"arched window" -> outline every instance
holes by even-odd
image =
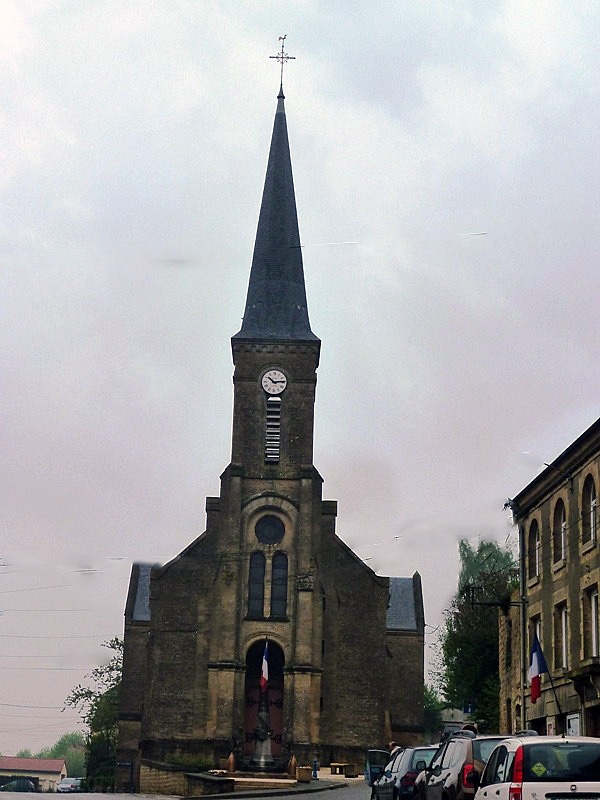
[[[559,499],[555,507],[553,519],[553,559],[555,564],[560,562],[566,559],[567,544],[566,513],[563,501]]]
[[[288,560],[285,554],[281,552],[276,552],[273,557],[272,564],[271,612],[271,617],[284,618],[287,612],[287,594],[288,572]]]
[[[248,591],[248,616],[254,618],[262,618],[264,615],[264,588],[265,566],[265,555],[260,552],[256,552],[251,555],[250,560]]]
[[[540,576],[541,556],[541,547],[539,527],[537,520],[533,520],[529,528],[528,545],[528,577],[531,579]]]
[[[597,535],[597,499],[595,483],[592,475],[588,475],[584,483],[582,498],[582,543],[595,542]]]

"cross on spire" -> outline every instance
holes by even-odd
[[[279,41],[281,41],[281,52],[276,55],[269,57],[277,60],[281,65],[280,89],[282,92],[283,76],[283,71],[284,63],[290,60],[295,60],[295,57],[291,56],[284,52],[284,48],[285,40],[287,35],[282,35],[284,36],[279,36]]]

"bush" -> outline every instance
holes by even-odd
[[[196,771],[206,771],[215,768],[214,762],[200,755],[190,754],[175,753],[165,755],[165,763],[177,766],[187,767]]]

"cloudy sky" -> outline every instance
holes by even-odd
[[[232,403],[230,338],[240,327],[279,82],[279,36],[287,33],[284,86],[311,324],[323,343],[316,404],[315,463],[325,480],[324,497],[339,501],[338,534],[381,575],[423,574],[429,657],[458,576],[458,538],[516,543],[503,504],[597,418],[600,360],[598,255],[600,251],[598,114],[600,5],[588,0],[389,0],[260,0],[0,0],[0,169],[1,357],[0,753],[45,747],[77,727],[75,714],[61,711],[66,694],[103,658],[102,642],[120,633],[131,561],[167,561],[203,531],[205,496],[219,493],[219,475],[229,461]]]

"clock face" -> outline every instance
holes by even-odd
[[[275,369],[270,369],[262,376],[261,383],[262,387],[267,394],[272,395],[277,395],[282,393],[285,389],[287,385],[287,379],[285,375],[281,370]]]

